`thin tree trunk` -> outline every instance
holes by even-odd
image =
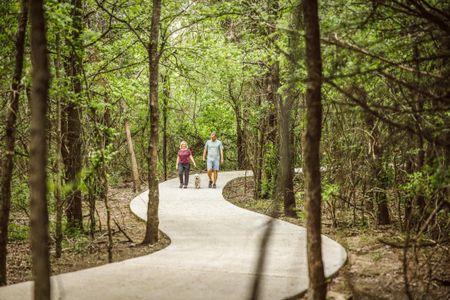
[[[302,1],[298,1],[296,9],[300,9],[303,3],[303,8],[305,27],[306,64],[307,72],[306,109],[306,127],[304,137],[304,170],[307,222],[307,254],[308,260],[309,282],[308,299],[313,299],[317,300],[326,298],[326,291],[327,285],[324,274],[324,270],[322,258],[321,239],[321,183],[320,160],[320,147],[322,116],[321,91],[322,79],[322,68],[320,42],[320,33],[318,13],[318,5],[317,0],[306,0]]]
[[[112,233],[111,222],[111,213],[109,204],[108,189],[107,164],[107,160],[105,155],[107,147],[111,143],[110,138],[107,133],[104,133],[102,139],[101,145],[102,155],[102,161],[100,167],[100,171],[102,198],[104,202],[105,206],[107,219],[106,221],[108,237],[108,243],[107,247],[108,253],[108,261],[110,264],[113,260],[113,253],[112,255],[113,245]],[[108,107],[104,113],[103,120],[103,125],[107,128],[111,128],[110,113]],[[105,100],[106,104],[109,101]]]
[[[236,118],[236,131],[237,137],[236,141],[237,151],[237,162],[238,166],[237,166],[239,170],[244,170],[248,167],[246,167],[245,156],[245,146],[244,142],[243,131],[241,123],[241,116],[240,107],[239,107],[235,110]]]
[[[34,299],[38,300],[45,299],[50,299],[50,276],[49,243],[48,223],[46,170],[47,156],[47,137],[46,133],[47,125],[47,100],[50,75],[48,66],[47,49],[43,1],[41,0],[33,0],[30,5],[31,27],[31,42],[32,76],[31,114],[30,170],[30,191],[31,215],[30,217],[31,231],[32,270],[34,282]]]
[[[415,125],[417,129],[417,132],[421,132],[423,127],[423,123],[421,113],[423,110],[424,102],[424,98],[417,94],[415,97],[415,103],[411,106],[414,113]],[[420,172],[425,163],[425,148],[424,150],[425,143],[424,139],[422,135],[418,135],[418,136],[414,138],[416,140],[418,150],[416,160],[416,164],[415,169]],[[415,76],[418,83],[421,83],[420,62],[419,57],[420,59],[419,46],[416,44],[414,44],[413,52],[413,56],[415,61]],[[426,213],[426,204],[425,197],[423,191],[419,191],[415,197],[415,203],[418,207],[419,211]]]
[[[163,76],[163,129],[162,127],[163,135],[163,163],[164,179],[166,182],[167,178],[167,126],[168,116],[167,118],[168,110],[168,103],[170,95],[170,85],[169,78],[166,74],[166,76]]]
[[[158,54],[159,27],[161,11],[161,0],[153,0],[153,7],[149,45],[148,49],[149,61],[149,79],[150,93],[149,97],[150,119],[151,125],[149,147],[148,177],[149,193],[146,228],[146,233],[142,244],[155,244],[158,240],[158,236],[159,218],[158,214],[159,200],[159,191],[157,171],[158,153],[159,129],[158,89],[159,69],[159,52]]]
[[[128,120],[125,120],[125,127],[127,142],[129,152],[130,156],[132,170],[133,178],[133,192],[139,192],[141,191],[141,187],[139,173],[137,162],[134,149],[131,133],[130,128],[128,122]]]
[[[246,165],[244,137],[244,131],[242,127],[242,119],[243,119],[241,111],[242,111],[241,106],[240,94],[238,95],[234,95],[233,90],[232,79],[228,84],[228,91],[232,107],[235,115],[236,127],[236,136],[237,158],[237,169],[242,170],[246,169]]]
[[[257,128],[256,137],[256,142],[254,148],[254,159],[253,157],[254,165],[253,169],[255,186],[254,189],[254,198],[259,200],[261,196],[262,184],[262,173],[264,157],[265,132],[266,131],[265,126],[266,121],[263,116],[259,123],[259,127]],[[262,105],[262,96],[258,94],[257,99],[257,106]],[[264,86],[264,83],[260,83],[262,84],[257,86]]]
[[[63,201],[61,192],[63,183],[62,180],[62,136],[62,120],[61,101],[61,97],[57,95],[57,138],[56,140],[57,144],[56,149],[57,153],[56,164],[56,170],[57,174],[56,179],[55,200],[56,210],[55,233],[55,257],[60,259],[62,252],[62,241],[63,237],[62,230]],[[59,33],[57,33],[56,38],[56,60],[55,64],[56,70],[55,69],[57,79],[60,79],[61,59],[61,52],[60,43],[61,39]]]
[[[256,199],[260,199],[261,197],[262,183],[262,176],[264,156],[263,157],[264,152],[264,148],[265,138],[264,140],[265,132],[265,126],[264,121],[261,121],[261,125],[260,129],[257,133],[257,143],[255,143],[255,157],[254,178],[255,182],[254,197]]]
[[[11,86],[12,90],[10,101],[7,105],[6,118],[6,132],[3,143],[5,144],[5,154],[1,162],[1,167],[0,172],[2,172],[0,186],[0,286],[7,285],[6,264],[8,237],[8,229],[11,201],[11,185],[13,170],[13,162],[16,137],[16,122],[19,105],[20,89],[20,83],[22,76],[24,56],[24,46],[28,16],[28,0],[22,0],[22,10],[19,19],[19,25],[15,45],[16,51],[15,64],[15,68]]]
[[[386,225],[391,223],[388,205],[388,200],[386,194],[386,190],[388,185],[386,176],[381,166],[382,162],[383,148],[381,142],[381,135],[378,124],[375,123],[375,118],[372,114],[367,114],[365,120],[366,124],[370,130],[371,136],[369,144],[369,148],[372,151],[370,159],[373,184],[378,189],[372,193],[373,197],[377,206],[377,220],[379,225]],[[367,93],[363,92],[363,97],[365,97]]]
[[[300,49],[299,40],[299,32],[302,26],[301,7],[296,7],[293,12],[291,29],[289,32],[289,37],[290,51],[288,55],[289,64],[288,65],[288,77],[286,94],[279,98],[279,124],[280,146],[280,186],[284,203],[284,212],[286,216],[296,217],[295,206],[295,197],[293,180],[294,176],[294,165],[293,139],[291,131],[292,119],[292,111],[296,98],[297,91],[296,86],[298,79],[296,74],[298,67]]]
[[[102,189],[102,196],[105,206],[107,217],[106,223],[107,227],[108,239],[107,249],[108,255],[108,261],[110,264],[113,260],[113,256],[112,252],[113,246],[112,232],[111,223],[111,215],[109,203],[108,190],[107,169],[105,156],[104,155],[105,149],[106,148],[102,149],[102,163],[101,167]]]
[[[66,178],[68,182],[74,185],[74,190],[67,195],[67,204],[68,206],[66,210],[68,226],[72,228],[82,229],[83,225],[82,220],[82,196],[78,186],[80,173],[82,168],[82,158],[81,149],[82,145],[81,136],[81,109],[77,102],[80,101],[82,86],[81,81],[82,65],[82,59],[79,52],[81,48],[82,14],[82,0],[72,0],[73,9],[72,10],[73,26],[70,44],[71,44],[71,53],[69,63],[69,74],[71,77],[72,89],[76,99],[72,99],[66,108],[67,118],[67,131],[65,135],[67,139],[66,144],[63,148],[67,148],[65,160],[64,158],[66,170]]]

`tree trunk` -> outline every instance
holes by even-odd
[[[301,11],[301,7],[297,7],[293,12],[291,29],[289,32],[289,38],[290,50],[288,56],[289,63],[287,67],[288,71],[287,89],[284,96],[279,98],[279,112],[280,158],[281,162],[280,167],[281,171],[280,182],[280,187],[282,192],[284,203],[284,212],[286,216],[296,217],[295,206],[295,197],[293,179],[294,175],[293,144],[293,139],[290,131],[292,123],[292,111],[296,98],[297,91],[296,86],[298,79],[296,74],[298,67],[300,49],[299,40],[299,32],[302,26]]]
[[[82,27],[82,0],[72,0],[73,9],[72,12],[73,26],[70,43],[71,47],[71,53],[68,65],[69,69],[69,74],[71,78],[72,88],[75,98],[68,103],[66,108],[67,120],[66,132],[65,135],[67,140],[64,146],[67,150],[62,153],[65,154],[64,160],[66,172],[66,181],[74,185],[73,191],[67,195],[67,207],[66,211],[68,227],[78,229],[82,229],[82,199],[81,192],[78,187],[79,183],[79,178],[82,167],[82,157],[81,150],[82,146],[81,133],[81,109],[78,103],[80,101],[82,88],[81,80],[82,68],[82,58],[79,51],[82,47],[81,35]]]
[[[100,177],[101,193],[101,197],[104,201],[106,212],[106,222],[108,238],[107,250],[108,254],[108,261],[110,264],[113,260],[113,256],[112,252],[113,248],[113,243],[111,223],[111,212],[109,203],[108,190],[107,162],[106,154],[106,150],[111,141],[110,142],[110,137],[107,132],[103,131],[103,134],[101,138],[101,148],[102,158],[99,172]],[[103,124],[104,128],[111,128],[110,112],[108,107],[103,116]],[[104,103],[108,103],[107,98]]]
[[[259,122],[259,126],[256,131],[256,142],[254,145],[254,156],[252,160],[253,162],[254,184],[254,199],[261,199],[262,183],[262,176],[264,157],[264,150],[266,130],[266,120],[264,116],[262,116]],[[256,79],[259,89],[265,86],[264,79]],[[262,106],[262,92],[257,97],[257,106]]]
[[[287,105],[283,105],[280,109],[280,147],[280,169],[281,173],[279,178],[280,182],[280,188],[282,193],[284,206],[284,213],[286,216],[295,217],[297,216],[295,210],[295,196],[293,182],[293,157],[292,144],[290,130],[290,109],[285,106]]]
[[[300,10],[303,3],[303,8],[305,27],[305,35],[307,79],[306,102],[306,127],[304,137],[304,170],[307,222],[307,254],[308,260],[309,282],[308,299],[326,299],[327,284],[325,278],[322,258],[321,239],[321,183],[320,160],[320,148],[322,113],[321,95],[322,73],[322,68],[320,42],[320,33],[318,13],[318,5],[317,0],[305,0],[303,1],[298,1],[296,9]]]
[[[159,200],[159,192],[157,170],[158,156],[159,126],[158,91],[159,67],[159,54],[158,49],[159,31],[161,8],[161,0],[153,0],[153,8],[151,24],[150,39],[148,50],[149,60],[149,83],[150,89],[149,94],[149,102],[151,129],[150,130],[148,174],[149,196],[145,237],[142,244],[155,244],[158,240],[158,236],[159,218],[158,214]]]
[[[56,97],[57,103],[57,120],[56,157],[56,170],[57,174],[56,178],[55,199],[56,212],[55,229],[55,257],[60,259],[62,252],[62,241],[63,237],[62,228],[63,205],[62,192],[61,194],[63,184],[62,179],[62,134],[62,119],[61,102],[61,98],[59,95]],[[57,33],[56,38],[56,50],[55,73],[57,79],[60,80],[61,58],[61,50],[60,43],[61,39],[59,33]]]
[[[241,117],[240,108],[235,111],[236,117],[236,131],[237,137],[236,135],[237,157],[237,164],[238,170],[246,170],[245,155],[244,135],[241,123]]]
[[[230,99],[230,103],[233,109],[235,117],[236,125],[236,137],[237,159],[237,169],[242,170],[247,168],[246,164],[246,160],[244,131],[242,127],[242,119],[243,119],[241,106],[242,106],[240,98],[242,91],[242,85],[241,88],[241,93],[235,95],[233,91],[233,80],[230,80],[228,84],[228,92]]]
[[[167,123],[168,119],[167,115],[168,111],[168,103],[170,95],[170,85],[169,78],[167,75],[162,77],[163,81],[163,129],[162,127],[163,135],[163,163],[164,179],[166,182],[167,178],[167,127]]]
[[[2,172],[0,186],[0,286],[7,285],[6,268],[6,264],[8,237],[8,229],[11,201],[11,185],[13,170],[13,163],[16,134],[16,122],[19,105],[20,87],[20,82],[22,77],[24,54],[24,44],[26,32],[28,16],[28,0],[22,0],[22,10],[19,19],[19,25],[15,45],[16,51],[15,64],[15,68],[11,86],[12,92],[11,96],[7,105],[6,118],[6,133],[4,137],[5,154],[1,162],[1,167],[0,172]]]
[[[424,97],[418,94],[415,97],[415,102],[412,108],[414,114],[415,124],[417,132],[421,132],[422,128],[424,127],[421,113],[424,107]],[[416,165],[415,167],[417,171],[421,171],[425,163],[425,143],[424,139],[422,135],[418,135],[418,136],[414,138],[416,141],[418,150],[416,160]],[[413,52],[413,56],[415,61],[415,75],[418,85],[421,81],[420,66],[420,59],[419,46],[416,44],[414,44]],[[426,213],[426,204],[425,197],[423,191],[418,191],[415,197],[415,204],[417,205],[420,212]]]
[[[365,120],[366,124],[369,128],[371,135],[369,144],[369,148],[372,152],[372,158],[370,156],[373,185],[378,189],[372,193],[373,197],[377,206],[377,220],[379,225],[386,225],[391,223],[390,218],[388,204],[388,200],[386,195],[386,191],[388,187],[387,179],[384,171],[382,168],[382,162],[383,148],[381,142],[381,135],[378,124],[375,123],[375,118],[372,114],[367,114]],[[366,97],[365,91],[363,97]]]
[[[50,75],[48,67],[47,46],[45,27],[43,0],[32,0],[30,5],[31,29],[32,84],[31,105],[31,130],[30,153],[30,198],[31,214],[30,218],[31,232],[32,270],[34,282],[34,299],[38,300],[45,299],[50,299],[50,276],[49,243],[48,223],[46,170],[47,154],[47,136],[46,132],[47,126],[47,104],[48,90]]]
[[[139,193],[141,190],[140,180],[138,167],[133,144],[130,128],[128,122],[128,120],[125,120],[125,127],[127,142],[129,152],[130,156],[132,170],[133,178],[133,191],[135,194],[138,190]]]

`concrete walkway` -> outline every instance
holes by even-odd
[[[198,190],[193,188],[193,181],[188,189],[179,190],[177,178],[160,184],[160,228],[171,238],[171,246],[153,254],[120,262],[52,277],[53,299],[156,299],[160,300],[193,299],[248,299],[249,293],[255,274],[255,266],[258,258],[260,241],[269,217],[236,207],[225,200],[222,195],[222,188],[229,181],[245,174],[241,171],[220,173],[217,189],[207,189],[207,175],[202,175],[202,188]],[[269,246],[265,269],[262,276],[261,299],[284,299],[295,295],[306,290],[308,285],[306,257],[306,229],[282,221],[276,220]],[[323,237],[323,252],[327,277],[337,272],[346,260],[346,253],[343,247],[327,237]],[[0,288],[0,299],[31,299],[32,282],[28,282]],[[146,219],[147,199],[147,191],[131,201],[130,206],[132,211],[142,219]]]

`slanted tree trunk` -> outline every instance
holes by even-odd
[[[133,177],[133,191],[135,194],[138,190],[139,193],[141,190],[140,180],[138,167],[134,149],[131,133],[130,128],[128,122],[128,120],[125,120],[125,127],[127,142],[129,152]]]
[[[325,299],[327,284],[325,280],[321,244],[321,182],[320,159],[320,147],[322,116],[321,91],[322,79],[322,69],[320,39],[320,33],[318,13],[318,5],[317,0],[306,0],[302,1],[298,1],[295,10],[301,10],[303,4],[303,11],[305,27],[305,35],[307,79],[306,102],[306,127],[304,137],[304,145],[303,149],[306,205],[307,219],[307,254],[308,260],[309,282],[308,299]]]
[[[16,137],[16,122],[19,105],[20,91],[21,88],[20,83],[22,76],[24,56],[24,47],[27,24],[28,16],[28,0],[22,0],[22,5],[15,45],[16,51],[15,64],[15,68],[11,86],[12,92],[7,104],[5,133],[3,141],[5,154],[0,163],[0,171],[2,174],[0,178],[0,286],[7,285],[6,264],[8,237],[8,229],[11,201],[11,185],[13,170],[13,162]]]
[[[31,102],[31,130],[30,153],[30,196],[31,216],[30,214],[31,236],[32,269],[34,284],[34,299],[38,300],[45,299],[50,299],[50,276],[49,243],[48,223],[46,170],[47,156],[47,106],[48,91],[50,76],[48,65],[46,35],[43,2],[42,0],[32,0],[30,6],[31,34],[32,85]]]
[[[146,232],[142,244],[155,244],[158,240],[158,236],[159,218],[158,214],[159,200],[159,192],[157,171],[158,153],[159,129],[158,89],[159,69],[159,54],[158,47],[160,18],[161,12],[161,0],[153,0],[152,15],[149,46],[148,45],[149,65],[149,88],[150,86],[149,97],[150,120],[151,124],[149,147],[148,177],[149,193],[146,228]]]
[[[75,98],[67,104],[65,111],[67,119],[67,126],[63,127],[68,131],[64,133],[66,140],[63,149],[64,161],[66,172],[66,181],[74,186],[73,191],[67,195],[67,207],[66,211],[68,227],[79,229],[83,228],[82,219],[82,197],[81,192],[78,187],[80,173],[82,168],[82,155],[81,150],[82,146],[81,133],[81,109],[78,103],[80,101],[82,89],[81,77],[82,71],[82,58],[80,54],[80,50],[82,46],[81,36],[82,30],[82,0],[72,0],[73,9],[71,14],[73,19],[71,39],[69,43],[71,46],[71,53],[68,64],[68,73],[71,79],[72,88]]]

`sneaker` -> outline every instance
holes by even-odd
[[[216,184],[214,182],[213,187],[214,188],[216,188]]]
[[[187,185],[184,185],[184,189],[188,188],[187,187]]]
[[[211,188],[212,188],[212,186],[213,182],[211,181],[209,181],[209,183],[208,187]]]
[[[183,188],[183,184],[180,184],[179,188],[181,188],[179,189]]]

